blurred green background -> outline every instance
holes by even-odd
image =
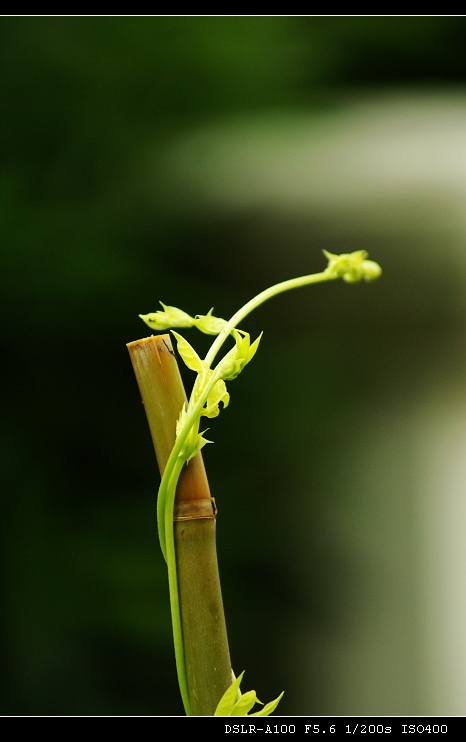
[[[460,17],[4,17],[0,19],[1,173],[0,177],[2,344],[1,348],[2,596],[1,714],[183,714],[174,667],[165,568],[156,537],[155,506],[159,478],[147,426],[125,344],[149,334],[136,315],[157,310],[159,299],[195,315],[212,307],[224,318],[269,284],[324,268],[323,247],[337,253],[364,248],[385,268],[381,282],[369,285],[327,284],[280,297],[251,316],[243,329],[265,333],[255,360],[230,387],[231,406],[211,423],[205,462],[218,509],[218,551],[233,666],[265,702],[285,691],[281,714],[358,714],[465,713],[464,580],[464,447],[466,443],[465,333],[466,225],[466,19]],[[201,351],[208,341],[191,331],[185,336]]]

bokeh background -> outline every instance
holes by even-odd
[[[269,284],[324,268],[323,248],[338,253],[363,248],[384,267],[383,279],[373,285],[326,284],[279,297],[250,316],[243,329],[265,333],[255,361],[230,386],[231,406],[211,423],[205,462],[218,509],[218,551],[233,666],[265,702],[285,691],[281,714],[466,714],[466,490],[466,19],[462,17],[4,17],[0,19],[1,172],[0,176],[2,361],[1,366],[2,587],[1,714],[182,714],[174,667],[165,568],[156,537],[155,508],[159,478],[147,426],[125,344],[148,334],[137,315],[157,310],[159,299],[196,315],[212,307],[224,318]],[[208,341],[191,330],[185,335],[201,352]]]

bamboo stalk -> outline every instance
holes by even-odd
[[[213,715],[218,702],[232,681],[230,660],[218,569],[215,535],[216,527],[216,510],[211,496],[202,456],[199,452],[182,470],[177,486],[174,513],[174,522],[177,575],[186,670],[192,715]],[[175,426],[186,397],[169,335],[159,335],[128,343],[128,348],[145,409],[161,475],[162,474],[175,441]]]

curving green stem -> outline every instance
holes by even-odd
[[[193,426],[200,418],[202,410],[213,387],[222,376],[214,371],[192,408],[188,405],[186,418],[182,428],[179,432],[166,465],[159,490],[157,507],[160,544],[168,567],[170,599],[174,638],[177,673],[184,706],[187,715],[192,715],[186,671],[179,599],[173,521],[174,502],[177,483],[185,460],[181,454],[185,441]],[[229,335],[246,316],[266,301],[281,293],[304,286],[342,278],[349,283],[357,282],[362,279],[371,280],[378,278],[381,272],[380,266],[372,261],[365,260],[368,254],[364,251],[337,256],[325,253],[329,261],[327,268],[322,272],[291,279],[277,284],[261,292],[237,311],[225,325],[213,343],[204,360],[206,367],[210,369],[214,359]],[[183,322],[190,316],[175,310],[179,314],[183,314]]]
[[[168,569],[170,602],[174,639],[175,657],[179,684],[186,715],[192,715],[189,694],[186,671],[179,600],[175,548],[173,522],[173,516],[176,487],[184,462],[180,455],[184,443],[193,425],[199,417],[211,390],[220,377],[214,373],[194,406],[188,414],[184,425],[177,437],[164,471],[158,495],[157,509],[160,544]],[[269,299],[283,292],[306,285],[334,279],[338,277],[325,272],[289,280],[278,284],[265,290],[251,300],[232,316],[223,330],[216,338],[205,359],[209,368],[218,352],[233,329],[253,310]]]
[[[232,331],[251,312],[266,301],[281,293],[304,286],[336,279],[340,276],[332,274],[327,268],[325,271],[285,281],[268,288],[253,298],[235,313],[215,340],[206,356],[205,361],[209,368],[218,352]],[[219,378],[214,374],[202,392],[196,404],[188,414],[184,425],[177,437],[166,466],[158,494],[157,511],[159,536],[162,552],[167,562],[166,537],[166,528],[165,524],[169,522],[166,516],[167,498],[167,487],[174,467],[179,457],[180,452],[193,424],[199,417],[202,409],[213,387]]]
[[[215,373],[211,378],[199,398],[196,404],[188,414],[184,425],[177,437],[173,448],[167,462],[159,489],[158,493],[157,508],[158,530],[161,549],[164,557],[168,564],[167,544],[167,531],[173,531],[173,518],[174,494],[172,501],[169,495],[169,487],[175,466],[181,461],[181,467],[174,483],[175,491],[176,486],[182,467],[185,462],[180,456],[181,451],[192,426],[199,417],[202,409],[212,388],[219,378]]]
[[[255,309],[266,301],[281,293],[307,285],[338,279],[340,276],[336,275],[327,268],[325,271],[318,273],[287,280],[277,284],[263,291],[248,302],[232,316],[224,328],[217,337],[206,356],[205,360],[209,367],[210,367],[216,355],[231,332],[243,319]]]
[[[173,510],[177,483],[184,463],[179,457],[172,468],[172,472],[167,487],[166,495],[165,518],[166,548],[166,558],[168,570],[170,605],[173,631],[176,667],[180,690],[185,711],[187,716],[192,715],[186,671],[179,599],[173,523]]]

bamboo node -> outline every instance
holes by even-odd
[[[205,498],[201,500],[184,500],[179,502],[175,502],[173,520],[176,521],[183,521],[209,518],[216,519],[217,509],[213,498]]]

